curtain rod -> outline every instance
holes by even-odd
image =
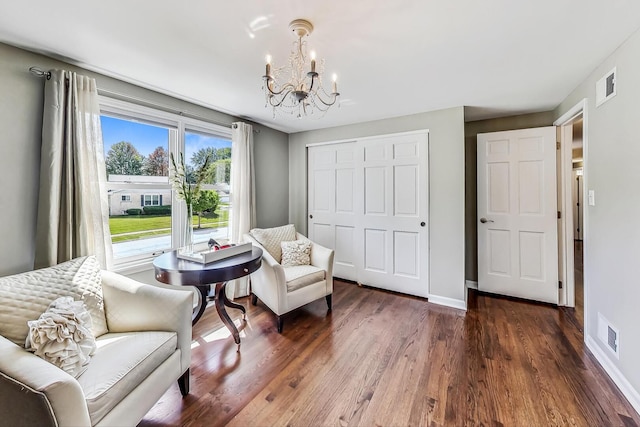
[[[221,122],[184,110],[180,110],[166,105],[160,104],[137,97],[108,90],[98,88],[98,94],[118,99],[132,102],[156,108],[166,112],[172,113],[184,117],[192,118],[208,122],[217,125],[229,128],[231,128],[232,124]]]
[[[214,120],[210,118],[190,112],[187,110],[181,110],[162,104],[160,104],[137,97],[108,90],[98,88],[98,94],[107,96],[122,100],[126,100],[131,101],[137,104],[141,104],[149,106],[184,117],[186,117],[200,120],[217,125],[234,129],[238,126],[233,123],[226,123]],[[260,133],[260,129],[253,129],[253,133]]]
[[[237,125],[218,121],[184,110],[180,110],[164,105],[156,103],[140,98],[112,91],[98,88],[98,94],[116,98],[122,100],[127,100],[139,104],[150,106],[158,109],[185,117],[192,118],[200,120],[217,125],[230,128],[237,128]],[[48,81],[51,77],[51,72],[42,70],[35,66],[33,66],[28,69],[31,73],[39,77],[45,77]],[[260,133],[260,129],[254,129],[253,133]]]
[[[29,68],[29,72],[39,77],[46,77],[46,78],[48,81],[51,77],[51,73],[50,71],[46,71],[46,72],[38,68],[38,67],[33,66]]]

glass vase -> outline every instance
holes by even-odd
[[[187,203],[186,208],[186,217],[184,223],[184,227],[182,239],[181,251],[186,254],[193,254],[193,238],[192,209],[192,205]]]

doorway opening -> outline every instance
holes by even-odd
[[[581,324],[583,331],[586,327],[587,319],[584,314],[588,303],[587,283],[584,272],[586,247],[585,243],[586,229],[588,222],[585,217],[587,213],[586,209],[587,157],[587,121],[586,100],[583,100],[568,111],[553,124],[559,127],[560,142],[558,186],[560,219],[559,224],[559,264],[561,273],[559,277],[564,286],[559,290],[559,305],[575,308],[575,317]]]
[[[585,203],[583,195],[584,189],[584,184],[583,180],[584,172],[583,141],[583,120],[582,115],[573,122],[572,155],[572,202],[574,258],[574,268],[575,306],[576,318],[583,323],[584,315],[583,254],[583,222],[584,218],[583,211]]]

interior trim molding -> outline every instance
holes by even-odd
[[[587,347],[595,357],[599,363],[610,377],[637,412],[640,413],[640,394],[631,384],[602,349],[591,336],[587,336],[585,340]]]
[[[391,137],[408,135],[421,134],[425,134],[429,135],[429,129],[420,129],[416,130],[397,132],[386,134],[372,135],[346,139],[325,141],[321,142],[309,143],[305,145],[306,148],[319,146],[340,144],[345,143],[355,142],[359,140],[364,140],[377,138],[384,137]]]
[[[440,305],[462,310],[467,311],[466,301],[445,297],[434,295],[429,295],[428,300],[429,302]]]
[[[554,121],[553,126],[561,126],[565,124],[573,119],[578,115],[582,113],[586,108],[588,102],[588,98],[584,98],[576,104]],[[583,131],[583,135],[586,135],[586,132]]]
[[[562,127],[571,125],[578,115],[582,114],[583,122],[583,163],[584,169],[582,197],[586,198],[590,183],[589,176],[589,123],[588,98],[583,98],[554,121],[554,125]],[[590,234],[589,223],[589,208],[582,209],[583,217],[583,227],[582,231],[583,237],[583,309],[584,316],[583,321],[583,327],[586,343],[588,331],[591,331],[590,318],[591,309],[590,296],[590,276],[588,266],[590,262],[589,239]],[[575,281],[570,281],[564,278],[566,285],[563,290],[562,294],[564,301],[558,301],[567,304],[567,299],[572,296],[575,301]],[[573,245],[565,245],[564,249],[568,252],[567,256],[573,259]],[[570,215],[563,215],[562,224]],[[562,166],[572,171],[572,166],[566,165]],[[561,155],[567,156],[569,155],[566,151],[562,151]],[[563,179],[567,179],[567,175],[563,175]],[[564,181],[565,189],[568,183]]]
[[[473,289],[477,290],[478,288],[478,283],[477,281],[467,280],[466,279],[465,284],[468,289]]]
[[[154,268],[152,259],[147,258],[143,259],[134,261],[116,264],[111,270],[111,271],[127,276],[132,274],[139,273],[145,271],[153,271]]]

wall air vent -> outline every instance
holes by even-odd
[[[617,352],[618,346],[617,342],[618,340],[617,335],[618,337],[617,331],[616,331],[609,326],[607,328],[608,337],[607,338],[607,343],[611,349],[615,352]]]
[[[606,348],[610,350],[616,358],[619,358],[619,330],[613,326],[611,324],[601,313],[598,313],[598,337],[602,342]]]
[[[598,107],[616,95],[617,89],[616,72],[616,68],[614,68],[602,77],[596,84],[596,106]]]

